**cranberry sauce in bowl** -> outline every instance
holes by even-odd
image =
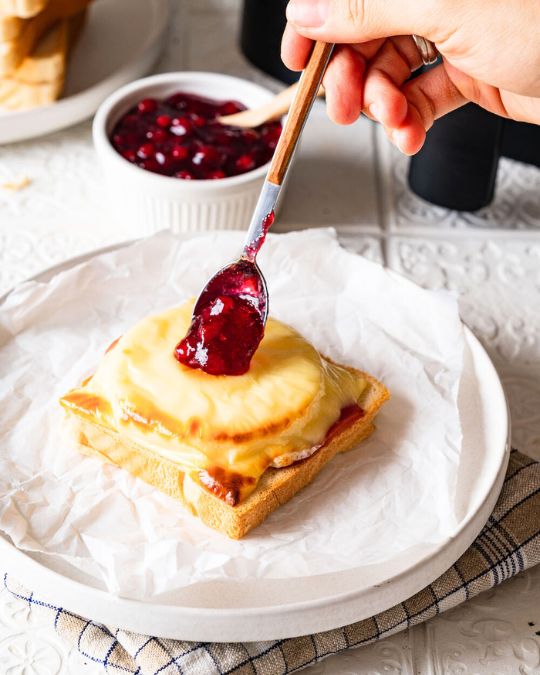
[[[276,146],[282,128],[280,122],[270,122],[254,129],[243,129],[222,124],[216,120],[219,116],[231,114],[244,110],[246,106],[234,100],[218,101],[190,93],[178,92],[163,99],[143,98],[116,122],[110,139],[113,146],[127,161],[151,172],[186,180],[198,180],[219,179],[239,175],[260,167],[269,161]]]
[[[108,197],[106,205],[111,212],[111,220],[128,229],[131,237],[147,236],[167,228],[175,232],[198,232],[212,230],[246,230],[263,186],[270,159],[282,129],[279,121],[252,130],[220,125],[216,117],[243,108],[256,108],[270,101],[275,93],[253,82],[223,74],[186,71],[153,75],[127,84],[111,94],[100,106],[93,120],[93,138],[97,156],[102,168]]]

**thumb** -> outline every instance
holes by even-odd
[[[433,3],[429,0],[414,0],[407,2],[400,0],[290,0],[287,9],[287,19],[300,34],[313,39],[336,43],[358,43],[378,38],[415,33],[431,39],[437,27],[433,20]]]

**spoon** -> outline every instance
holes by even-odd
[[[274,219],[274,209],[293,154],[307,118],[316,97],[333,49],[333,44],[316,41],[307,65],[297,85],[296,94],[291,105],[289,113],[272,158],[270,166],[246,236],[243,252],[240,260],[223,268],[206,284],[194,307],[193,318],[197,315],[215,291],[226,285],[233,294],[244,292],[253,298],[265,322],[268,314],[268,294],[265,280],[256,263],[256,256]],[[245,277],[247,284],[241,283]]]
[[[260,106],[229,115],[217,117],[217,121],[222,124],[244,128],[253,128],[274,120],[278,120],[286,114],[289,110],[296,94],[299,84],[295,83],[280,92],[267,102]],[[324,89],[321,85],[316,96],[324,96]]]
[[[194,307],[191,325],[186,336],[176,347],[175,354],[178,361],[192,368],[197,368],[214,375],[239,375],[247,372],[251,359],[263,336],[268,313],[268,292],[265,279],[256,262],[256,257],[274,220],[274,209],[292,157],[306,120],[316,97],[334,45],[316,41],[307,65],[299,81],[297,90],[286,121],[278,142],[249,227],[240,259],[219,270],[204,287]]]

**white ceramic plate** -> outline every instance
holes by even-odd
[[[203,641],[248,641],[277,639],[327,630],[371,616],[411,596],[448,569],[469,546],[481,530],[495,504],[503,482],[510,450],[508,410],[502,386],[494,367],[479,341],[466,329],[466,346],[459,402],[463,434],[463,448],[457,488],[457,510],[463,513],[461,528],[456,536],[436,546],[431,545],[407,551],[385,564],[358,567],[338,573],[284,580],[232,581],[212,581],[162,595],[156,600],[145,602],[120,598],[107,593],[98,581],[83,574],[74,567],[43,554],[34,554],[17,549],[4,535],[0,535],[0,556],[2,567],[44,600],[105,624],[161,637]],[[59,272],[116,246],[66,262],[39,275],[36,280],[46,281]]]
[[[72,125],[92,116],[102,101],[111,93],[124,84],[147,73],[156,61],[163,47],[169,7],[168,0],[95,0],[89,8],[88,17],[80,38],[69,60],[65,92],[60,100],[51,105],[20,112],[0,112],[0,143],[8,143],[37,137]]]

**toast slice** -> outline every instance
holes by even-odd
[[[18,34],[15,38],[0,43],[0,77],[12,76],[25,58],[33,52],[38,42],[52,26],[62,19],[66,19],[81,13],[88,5],[91,0],[51,0],[45,9],[34,17],[25,21]]]
[[[23,60],[11,77],[21,82],[34,83],[50,82],[64,77],[68,44],[68,20],[61,20],[46,32],[40,39],[32,53]]]
[[[25,26],[28,24],[28,20],[43,10],[49,0],[31,0],[28,2],[25,0],[17,2],[17,0],[0,0],[0,42],[17,39]]]
[[[0,42],[11,40],[15,40],[17,38],[25,24],[25,19],[15,16],[8,16],[0,13]]]
[[[32,54],[26,58],[12,76],[0,79],[0,107],[9,110],[21,110],[50,104],[59,98],[63,90],[66,72],[68,53],[75,43],[84,24],[86,14],[86,9],[71,19],[57,22],[41,39]]]
[[[49,0],[0,0],[0,15],[11,17],[29,18],[34,16],[43,10],[47,4]]]
[[[300,490],[311,482],[323,468],[337,453],[351,450],[374,431],[374,417],[383,403],[390,397],[384,385],[370,375],[351,368],[346,369],[367,383],[358,403],[364,414],[348,423],[346,419],[334,426],[323,444],[314,454],[287,467],[266,469],[254,491],[243,501],[233,507],[187,477],[175,463],[155,454],[152,450],[135,443],[109,428],[83,418],[67,409],[68,421],[79,450],[84,454],[96,455],[109,462],[124,469],[181,502],[207,525],[222,532],[233,539],[240,539],[250,530],[260,524],[270,513],[289,500]]]
[[[65,79],[67,60],[68,54],[74,47],[83,27],[86,17],[87,10],[85,9],[77,15],[67,20],[61,20],[42,37],[31,55],[27,56],[12,77],[21,82],[34,83],[50,82],[59,78]]]
[[[6,110],[24,110],[50,104],[57,100],[60,96],[63,88],[63,77],[51,82],[31,83],[20,82],[12,78],[5,78],[0,81],[0,108]]]

